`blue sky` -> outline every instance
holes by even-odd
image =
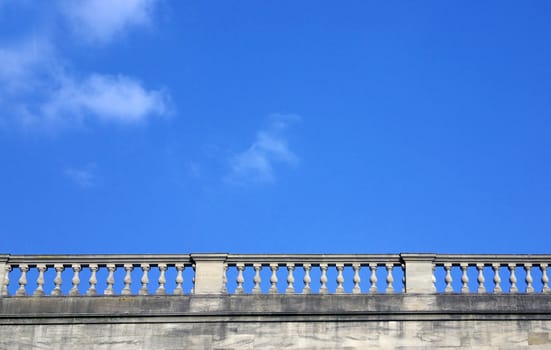
[[[463,253],[549,253],[551,233],[551,2],[542,1],[350,1],[339,4],[328,1],[173,1],[163,0],[52,2],[47,6],[31,1],[0,1],[0,251],[10,253],[187,253],[191,252],[288,253],[376,253],[409,251]]]

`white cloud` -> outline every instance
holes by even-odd
[[[90,163],[83,167],[79,168],[69,167],[65,169],[65,175],[73,182],[80,187],[87,188],[91,187],[95,185],[97,176],[95,174],[97,166],[93,163]]]
[[[18,41],[11,39],[16,44],[9,46],[0,46],[0,115],[0,127],[19,125],[30,128],[48,129],[86,120],[99,120],[103,122],[114,122],[130,124],[143,121],[150,117],[166,115],[169,111],[170,95],[163,89],[152,89],[145,86],[139,79],[123,74],[104,74],[89,72],[80,72],[73,62],[69,62],[56,43],[68,39],[63,35],[58,38],[54,30],[35,31],[32,37]],[[78,39],[106,42],[131,27],[147,25],[151,21],[151,17],[156,0],[84,0],[80,1],[58,0],[57,5],[60,10],[55,17],[43,16],[48,21],[60,19],[59,13],[64,14],[84,36]]]
[[[0,92],[6,94],[11,94],[29,90],[35,88],[42,76],[50,71],[55,70],[57,65],[53,57],[53,50],[45,38],[31,38],[20,42],[19,44],[11,47],[4,47],[0,48]]]
[[[2,124],[7,124],[7,116],[12,115],[17,123],[26,127],[58,127],[75,121],[80,122],[86,119],[96,119],[104,122],[135,123],[143,121],[152,116],[162,116],[168,114],[170,97],[168,93],[161,89],[148,89],[137,79],[123,75],[105,75],[94,73],[80,77],[64,68],[63,62],[46,39],[32,39],[23,41],[17,46],[0,49],[0,107],[3,111],[0,117],[4,119]]]
[[[139,81],[122,75],[114,76],[93,74],[81,81],[76,81],[71,78],[62,79],[62,83],[60,87],[42,107],[43,114],[50,119],[70,117],[68,118],[91,116],[96,117],[101,120],[127,123],[140,122],[149,116],[164,115],[167,111],[167,96],[162,90],[146,90]]]
[[[84,0],[78,1],[66,0],[61,2],[62,13],[67,17],[74,33],[88,42],[97,43],[105,43],[122,34],[128,29],[133,27],[148,26],[151,22],[151,18],[156,0]]]
[[[276,114],[271,116],[271,121],[269,127],[258,132],[255,141],[246,150],[231,157],[230,162],[231,170],[226,178],[229,182],[242,184],[249,183],[258,183],[271,182],[275,180],[274,165],[280,163],[290,165],[294,165],[298,164],[299,158],[290,149],[283,132],[291,122],[301,120],[297,115],[288,115]]]

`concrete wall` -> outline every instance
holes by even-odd
[[[219,296],[210,295],[178,296],[84,297],[0,298],[0,349],[299,349],[551,349],[551,295],[433,295],[242,295]]]

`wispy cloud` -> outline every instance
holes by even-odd
[[[148,89],[137,79],[123,75],[111,75],[92,73],[81,78],[76,73],[70,72],[62,65],[62,60],[45,44],[37,45],[26,43],[17,48],[0,49],[0,103],[5,113],[9,112],[15,116],[15,120],[26,126],[58,126],[94,118],[103,122],[134,123],[141,122],[150,117],[167,115],[169,111],[170,95],[162,89]]]
[[[294,115],[275,114],[270,117],[270,122],[268,127],[262,129],[257,132],[256,138],[253,142],[247,149],[240,153],[233,155],[230,160],[230,173],[226,176],[226,180],[232,183],[242,184],[274,182],[275,178],[275,172],[274,168],[276,164],[296,165],[299,161],[298,156],[289,148],[287,140],[285,136],[285,131],[290,124],[300,120],[300,116]]]
[[[14,94],[29,90],[36,88],[42,76],[50,71],[55,70],[57,65],[54,58],[53,50],[49,42],[45,38],[39,37],[33,37],[22,40],[14,45],[10,46],[0,47],[0,93],[7,94]]]
[[[44,104],[42,108],[44,115],[51,119],[67,116],[76,117],[92,116],[105,121],[113,121],[127,123],[140,122],[149,116],[162,115],[167,112],[167,94],[161,90],[146,90],[138,80],[120,75],[114,76],[93,74],[81,81],[74,80],[70,77],[63,79],[61,85]]]
[[[82,0],[77,2],[70,0],[61,1],[61,10],[68,20],[74,34],[89,43],[106,43],[123,34],[131,28],[147,26],[151,23],[151,19],[156,1],[152,0]]]
[[[72,167],[67,167],[65,170],[65,176],[78,186],[84,188],[88,188],[94,186],[96,183],[97,176],[95,174],[97,167],[94,163],[90,163],[83,167],[78,168]]]
[[[147,87],[137,78],[122,74],[103,74],[92,72],[86,73],[75,70],[73,63],[67,60],[54,44],[56,39],[52,33],[44,32],[26,38],[10,46],[0,47],[0,108],[3,112],[0,116],[0,125],[11,125],[15,123],[26,127],[41,128],[59,127],[90,120],[128,124],[139,123],[151,117],[167,115],[170,109],[170,96],[164,88],[151,89]],[[148,24],[155,1],[151,0],[117,1],[88,0],[79,2],[58,1],[59,5],[71,20],[79,21],[81,29],[98,40],[110,40],[120,32],[131,26]]]

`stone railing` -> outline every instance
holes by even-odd
[[[408,294],[457,293],[507,293],[546,294],[550,292],[548,271],[551,255],[491,255],[425,254],[403,253],[399,254],[268,254],[262,255],[254,254],[112,255],[0,255],[0,297],[59,296],[138,295],[233,294],[385,294],[404,293]]]
[[[442,254],[434,256],[433,267],[440,270],[440,274],[435,273],[434,278],[435,284],[440,281],[439,288],[434,288],[440,292],[451,293],[492,293],[496,294],[505,293],[541,293],[545,294],[550,293],[548,267],[551,262],[551,255],[446,255]]]
[[[403,292],[404,288],[403,273],[404,262],[399,254],[377,255],[282,255],[229,255],[226,261],[226,266],[230,271],[233,267],[235,273],[227,275],[228,281],[227,286],[229,291],[231,282],[235,282],[234,294],[250,293],[255,294],[277,294],[281,292],[288,294],[300,293],[305,294],[317,293],[321,294],[336,293],[334,294],[387,293]],[[233,281],[229,277],[234,277]]]
[[[170,294],[184,295],[184,273],[185,269],[192,270],[192,262],[189,255],[0,255],[0,296],[60,296],[64,295],[73,296],[119,295],[147,295],[151,294],[162,295],[167,294],[166,286],[167,282],[166,273],[175,272]],[[152,269],[157,270],[156,285],[153,290],[150,282]],[[11,281],[15,281],[19,287],[14,291],[11,287]]]

